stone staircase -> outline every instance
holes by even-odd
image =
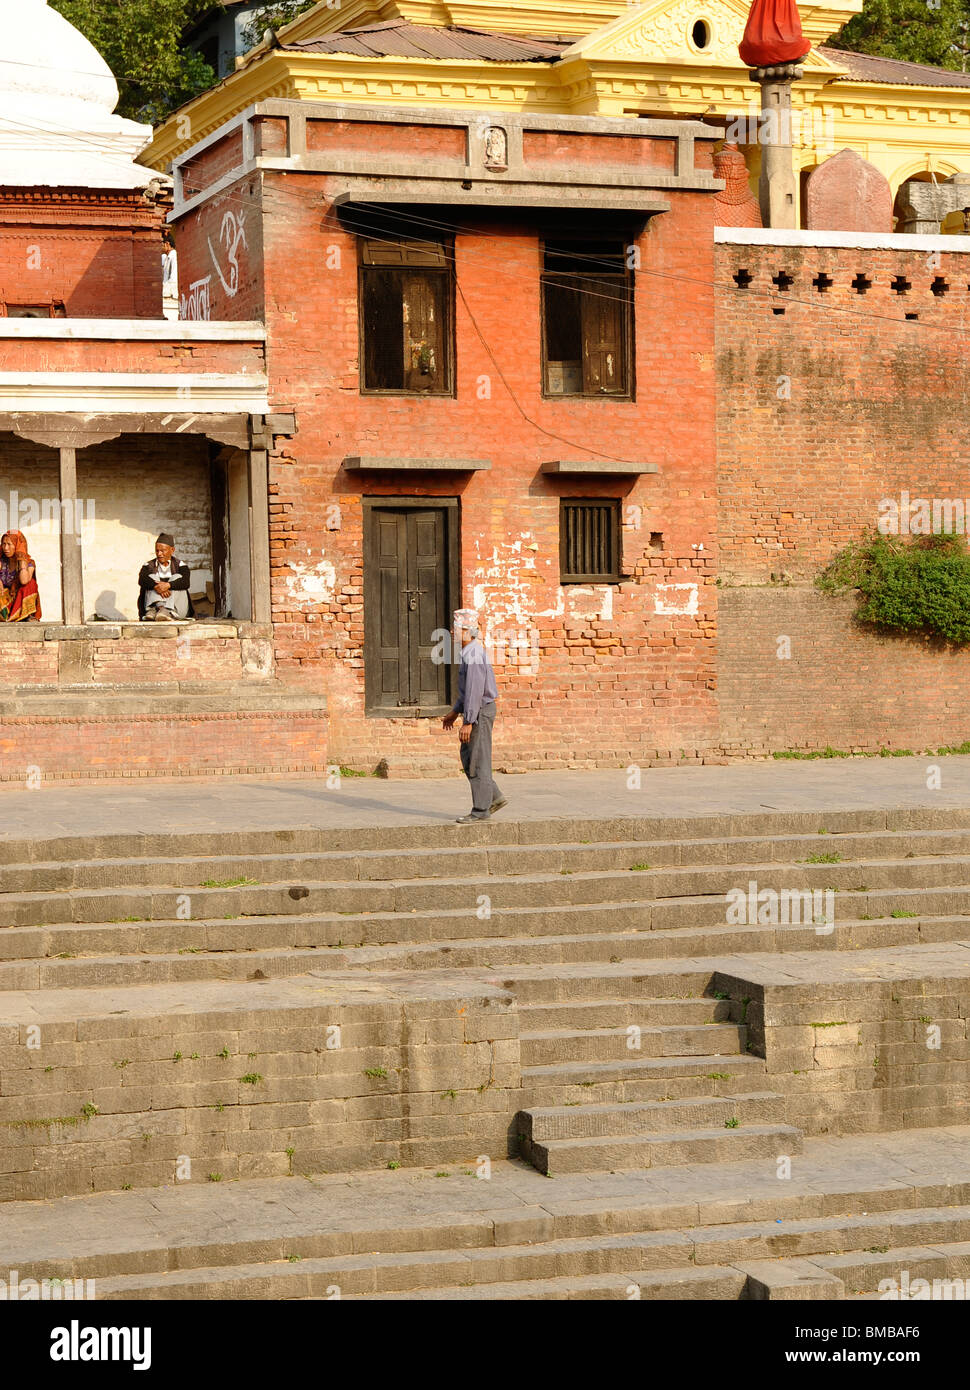
[[[803,1131],[791,1121],[789,1094],[770,1085],[736,1001],[718,997],[714,977],[724,963],[970,941],[970,810],[755,814],[661,821],[497,821],[488,825],[246,834],[0,842],[0,1199],[95,1200],[82,1194],[171,1183],[174,1163],[187,1147],[198,1160],[195,1180],[260,1179],[412,1163],[474,1161],[505,1107],[514,1151],[550,1178],[762,1164],[803,1153]],[[891,1257],[905,1250],[910,1269],[962,1270],[970,1254],[970,1215],[961,1208],[940,1216],[930,1185],[891,1229],[845,1225],[869,1218],[825,1214],[782,1251],[771,1230],[689,1224],[675,1234],[655,1229],[655,1203],[617,1227],[600,1202],[581,1229],[557,1218],[497,1251],[480,1232],[433,1244],[426,1233],[377,1260],[337,1246],[326,1229],[268,1264],[241,1241],[214,1256],[198,1245],[185,1266],[115,1265],[99,1281],[99,1297],[325,1297],[334,1283],[348,1297],[791,1297],[800,1279],[815,1297],[872,1294]],[[424,1039],[463,1042],[453,1055],[486,1069],[448,1087],[450,1060],[425,1083],[427,1119],[397,1094],[403,1043],[386,1031],[393,1018],[427,1017]],[[779,889],[834,891],[835,923],[727,923],[724,895],[753,881]],[[344,1009],[343,1072],[330,1071],[320,1028]],[[467,1032],[468,1011],[513,1011],[515,1039],[498,1024]],[[755,1263],[784,1256],[812,1262],[781,1285]],[[45,1049],[24,1063],[24,1029],[41,1029]],[[465,1036],[453,1034],[455,1013],[466,1018]]]
[[[954,1135],[920,1130],[904,1137],[808,1141],[802,1174],[785,1193],[757,1160],[675,1170],[679,1180],[669,1191],[633,1192],[629,1186],[590,1192],[590,1180],[564,1178],[550,1188],[537,1173],[500,1162],[488,1184],[453,1173],[376,1174],[348,1187],[345,1178],[246,1181],[217,1195],[211,1190],[123,1194],[8,1206],[1,1261],[37,1277],[95,1279],[98,1300],[336,1299],[481,1300],[578,1299],[738,1300],[874,1298],[884,1281],[970,1280],[970,1153],[955,1157]]]

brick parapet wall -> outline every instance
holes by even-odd
[[[965,253],[723,244],[716,245],[717,400],[720,576],[723,583],[766,583],[774,575],[810,581],[837,550],[877,524],[881,499],[909,495],[950,499],[967,498],[967,432],[963,402],[970,387],[970,260]],[[852,287],[860,275],[871,283],[863,294]],[[778,288],[781,274],[790,277],[789,289]],[[739,288],[734,277],[751,278],[747,288]]]
[[[0,195],[0,302],[16,305],[42,305],[59,301],[68,317],[127,318],[162,318],[162,264],[165,203],[148,203],[139,190],[6,190]]]
[[[155,703],[146,695],[144,715],[111,714],[109,700],[105,699],[105,716],[61,714],[55,717],[5,717],[0,725],[0,781],[38,786],[48,782],[151,777],[189,777],[238,774],[322,774],[327,768],[327,723],[324,711],[281,712],[270,707],[263,712],[167,714],[162,696]]]

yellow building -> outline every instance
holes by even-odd
[[[634,7],[610,0],[340,0],[322,0],[240,61],[236,71],[161,124],[143,160],[165,171],[175,157],[256,101],[277,97],[339,102],[617,116],[693,116],[725,124],[744,149],[754,184],[759,166],[756,126],[761,94],[737,53],[749,6],[742,0],[656,0]],[[894,196],[905,179],[942,180],[955,173],[970,173],[970,74],[838,51],[823,44],[862,7],[861,0],[799,5],[804,32],[814,45],[793,92],[793,138],[796,166],[804,175],[842,147],[854,149],[886,175]]]

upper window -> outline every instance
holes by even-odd
[[[362,389],[367,392],[451,394],[453,389],[452,273],[453,257],[450,246],[444,242],[391,237],[361,242],[361,337]]]
[[[48,319],[55,316],[55,306],[49,303],[43,305],[9,304],[4,305],[4,315],[9,318],[41,318]]]
[[[620,504],[619,499],[562,499],[560,523],[560,582],[617,582],[620,578],[621,547]]]
[[[542,280],[544,394],[551,397],[574,396],[631,395],[632,283],[623,244],[618,241],[546,242]]]

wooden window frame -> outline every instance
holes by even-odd
[[[620,583],[623,579],[622,570],[622,500],[618,498],[590,497],[560,498],[560,584]],[[612,511],[612,542],[614,569],[610,574],[601,571],[571,572],[567,570],[568,547],[567,542],[567,515],[570,509],[582,506],[599,508]]]
[[[612,275],[608,272],[590,273],[591,280],[613,280],[624,285],[626,292],[624,323],[620,341],[624,357],[625,389],[617,392],[591,391],[552,392],[548,388],[548,371],[549,365],[547,335],[546,284],[577,279],[577,272],[548,270],[544,267],[548,248],[575,245],[578,250],[597,239],[589,236],[567,235],[555,238],[549,237],[540,240],[540,299],[541,397],[547,400],[602,400],[635,401],[635,287],[634,272],[624,263],[623,272]],[[635,238],[620,233],[615,239],[623,246],[632,244]],[[613,237],[600,239],[609,241]]]
[[[358,319],[359,341],[359,389],[361,395],[372,397],[394,397],[447,399],[456,397],[456,311],[454,241],[448,239],[434,240],[398,236],[358,238]],[[365,285],[368,274],[383,271],[411,271],[419,273],[438,275],[444,280],[445,288],[442,327],[442,356],[446,384],[442,389],[425,391],[406,388],[375,388],[366,385],[366,362]],[[366,259],[370,245],[387,247],[388,259],[374,262]],[[428,257],[421,259],[420,247],[433,246],[440,249],[440,260],[437,264]],[[394,246],[400,249],[401,258],[398,262],[390,258]],[[410,251],[415,253],[412,259],[407,258]]]

